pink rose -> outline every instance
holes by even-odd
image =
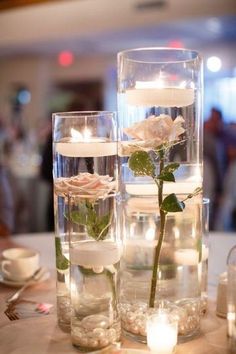
[[[73,195],[91,199],[97,199],[100,197],[106,197],[109,193],[115,189],[116,183],[113,178],[108,175],[102,175],[86,173],[82,173],[78,175],[68,178],[64,177],[58,178],[54,181],[54,186],[55,192],[59,195],[66,196],[70,193],[74,194]]]
[[[182,126],[184,120],[182,116],[179,116],[174,120],[168,115],[161,114],[160,116],[150,116],[146,119],[138,123],[136,123],[132,126],[124,129],[124,132],[134,140],[121,143],[120,151],[120,155],[129,155],[136,151],[141,150],[150,151],[164,143],[168,143],[173,142],[179,139],[179,136],[185,132],[185,130]]]

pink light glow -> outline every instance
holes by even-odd
[[[72,52],[68,51],[63,51],[59,53],[58,57],[58,61],[61,66],[67,67],[71,65],[74,61],[74,56]]]

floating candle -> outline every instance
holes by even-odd
[[[199,262],[199,253],[197,250],[191,249],[180,249],[176,251],[175,252],[175,261],[177,264],[184,265],[190,265],[188,266],[197,265]]]
[[[115,242],[107,241],[102,242],[92,241],[84,241],[86,242],[81,242],[75,247],[70,248],[70,260],[72,264],[80,265],[87,267],[102,267],[112,265],[118,262],[120,259],[121,254],[120,249]]]
[[[170,183],[166,182],[164,185],[163,192],[165,194],[175,193],[176,194],[182,194],[182,195],[191,193],[197,188],[202,186],[199,182],[200,181],[192,182],[186,182],[188,181],[181,182],[177,181],[176,183]],[[126,186],[126,192],[132,195],[154,195],[158,193],[158,190],[156,184],[152,183],[145,183],[141,184],[135,183],[127,183]]]
[[[202,261],[204,261],[208,260],[209,254],[209,248],[205,245],[203,243],[202,248]]]
[[[109,156],[117,154],[117,142],[108,142],[102,139],[98,138],[90,138],[89,141],[81,142],[82,141],[77,142],[72,139],[68,138],[67,141],[59,142],[55,143],[55,151],[59,154],[68,157],[92,157]]]
[[[126,96],[127,104],[135,106],[142,106],[151,107],[155,106],[162,107],[180,107],[187,106],[193,104],[194,100],[194,90],[190,88],[155,88],[149,87],[151,88],[145,88],[131,89],[126,91]]]

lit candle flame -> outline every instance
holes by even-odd
[[[89,141],[91,136],[91,131],[87,128],[84,129],[83,133],[81,133],[77,130],[73,128],[71,128],[71,132],[72,142],[78,142],[85,141]]]

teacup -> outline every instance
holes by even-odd
[[[1,270],[4,277],[10,280],[15,281],[23,281],[31,277],[39,267],[39,253],[33,250],[24,248],[11,248],[1,252],[4,259],[1,263]]]

